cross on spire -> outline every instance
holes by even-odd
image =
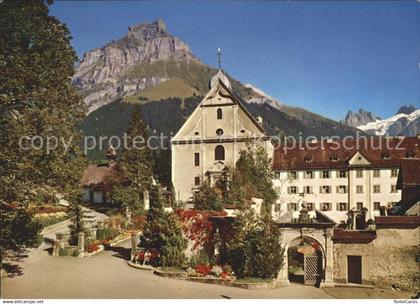
[[[220,71],[221,68],[221,50],[219,47],[217,50],[218,62],[218,67]]]

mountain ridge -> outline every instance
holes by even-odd
[[[165,133],[175,133],[188,113],[183,110],[194,104],[207,93],[209,81],[218,70],[201,62],[192,52],[189,46],[181,40],[170,35],[162,19],[151,23],[143,23],[129,27],[127,35],[86,53],[76,71],[73,81],[89,108],[85,121],[80,124],[80,129],[87,135],[98,134],[102,128],[112,134],[112,129],[108,128],[107,123],[115,115],[121,121],[111,124],[118,134],[121,130],[120,126],[125,125],[132,107],[139,107],[159,112],[167,119],[163,122],[159,117],[151,112],[153,119],[143,116],[152,130],[161,130]],[[338,136],[355,135],[358,130],[304,109],[285,105],[259,89],[249,84],[243,84],[224,71],[230,82],[233,90],[244,102],[249,111],[255,116],[261,115],[264,119],[264,125],[269,135],[318,136]],[[177,112],[176,115],[168,115],[167,111]],[[152,103],[160,104],[158,110]],[[173,87],[177,80],[180,87]],[[165,124],[162,128],[156,124]]]
[[[340,121],[342,123],[349,126],[353,127],[357,127],[364,124],[378,120],[381,117],[379,117],[372,113],[372,112],[361,109],[360,109],[356,112],[348,111],[344,119]]]
[[[420,132],[420,109],[416,110],[410,111],[404,111],[410,114],[398,111],[397,114],[390,117],[386,119],[378,120],[362,125],[358,126],[359,129],[367,133],[372,135],[383,136],[417,136]]]

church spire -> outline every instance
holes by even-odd
[[[222,55],[221,50],[219,47],[217,50],[218,64],[219,71],[221,68],[221,53]]]

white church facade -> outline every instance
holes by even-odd
[[[269,138],[264,131],[261,118],[255,119],[247,110],[233,91],[228,79],[220,69],[210,82],[210,90],[171,141],[172,157],[172,179],[174,190],[175,200],[186,202],[192,199],[194,191],[207,179],[211,182],[227,168],[234,166],[240,155],[240,151],[246,149],[248,142],[260,141],[265,147],[270,156],[273,152],[273,147]]]

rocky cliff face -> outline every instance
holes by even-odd
[[[190,62],[201,63],[192,53],[188,45],[179,39],[170,35],[167,30],[164,22],[160,19],[152,23],[144,23],[129,27],[127,35],[116,41],[111,42],[99,49],[95,49],[84,54],[83,58],[76,70],[74,75],[73,82],[81,91],[88,106],[90,112],[116,99],[116,98],[134,94],[169,79],[165,75],[157,76],[145,76],[140,74],[138,77],[128,73],[134,68],[140,65],[152,64],[159,61]]]
[[[371,112],[363,110],[364,109],[360,109],[356,112],[348,111],[348,112],[345,118],[341,122],[349,126],[354,127],[358,127],[358,126],[367,124],[367,123],[376,121],[376,120],[380,118],[378,117]]]
[[[408,115],[412,113],[418,109],[413,105],[405,105],[401,107],[396,114],[404,114]]]

